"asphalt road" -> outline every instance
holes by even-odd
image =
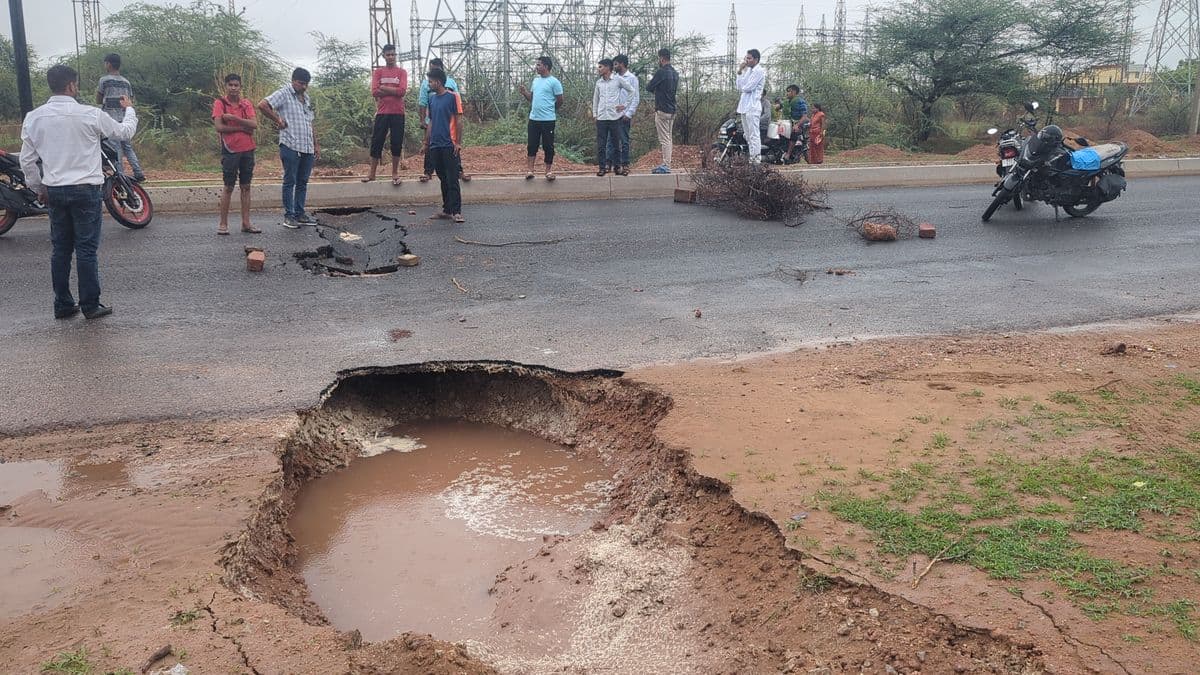
[[[341,368],[447,359],[505,359],[570,369],[630,366],[703,357],[731,357],[795,347],[809,342],[884,335],[1025,330],[1197,311],[1200,306],[1200,183],[1194,178],[1132,180],[1129,192],[1085,219],[1055,221],[1050,207],[1004,208],[988,225],[979,221],[990,191],[982,186],[833,192],[829,210],[797,228],[747,221],[703,207],[658,200],[466,206],[466,225],[424,221],[432,209],[384,208],[403,223],[417,222],[404,240],[423,262],[387,276],[332,278],[303,270],[291,254],[324,244],[313,229],[286,231],[266,211],[255,215],[266,234],[216,237],[213,216],[160,216],[144,231],[130,231],[106,219],[101,255],[104,299],[117,313],[99,321],[52,319],[47,220],[22,220],[0,243],[0,431],[117,420],[256,412],[308,406]],[[837,221],[867,206],[891,204],[938,226],[938,238],[869,245]],[[250,241],[266,246],[269,259],[264,273],[245,272],[242,246]],[[458,243],[453,236],[492,242],[566,238],[562,243],[487,247]],[[368,213],[336,219],[358,231],[392,226]],[[850,268],[852,276],[826,275],[827,268]],[[389,338],[392,329],[411,330],[411,337]]]

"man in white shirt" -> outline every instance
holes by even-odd
[[[765,72],[760,63],[761,53],[756,49],[749,49],[739,69],[735,83],[740,93],[740,99],[736,112],[742,116],[742,129],[748,145],[749,161],[756,163],[761,163],[761,138],[759,134],[759,125],[762,108],[761,100],[765,84]]]
[[[615,150],[614,173],[623,176],[629,176],[631,123],[640,102],[640,84],[636,74],[628,70],[628,56],[624,54],[619,54],[613,58],[613,78],[622,78],[631,85],[632,91],[620,90],[618,102],[626,107],[620,116],[617,134],[621,144],[619,149],[610,148],[609,153],[611,157]]]
[[[60,319],[72,317],[82,311],[86,318],[93,319],[112,314],[112,309],[100,303],[100,284],[97,255],[101,229],[101,197],[103,182],[100,141],[106,137],[116,141],[129,141],[137,130],[137,115],[127,95],[120,98],[120,106],[126,110],[122,121],[118,122],[99,108],[79,104],[75,99],[79,92],[77,71],[65,65],[55,65],[48,70],[47,79],[52,95],[47,102],[29,113],[23,122],[20,160],[27,184],[49,208],[52,243],[51,270],[54,293],[54,316]],[[79,301],[77,305],[69,287],[72,253],[77,263]]]
[[[624,78],[612,76],[613,60],[606,58],[599,60],[597,70],[599,78],[595,84],[592,109],[597,128],[597,151],[599,168],[597,175],[602,177],[607,175],[610,166],[615,167],[618,157],[609,155],[608,150],[610,139],[614,148],[619,147],[618,133],[620,117],[626,108],[620,101],[620,92],[632,92],[632,86]]]

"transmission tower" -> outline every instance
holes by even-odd
[[[837,72],[841,72],[843,68],[846,42],[846,9],[845,0],[837,0],[835,12],[834,43],[834,66]]]
[[[597,60],[625,52],[635,59],[634,68],[651,66],[651,57],[661,47],[673,44],[674,0],[469,0],[463,0],[461,15],[455,12],[448,0],[438,0],[432,19],[422,19],[414,0],[410,16],[411,50],[403,56],[414,63],[414,72],[419,72],[428,58],[440,56],[460,87],[465,101],[479,115],[505,115],[521,102],[514,94],[519,83],[529,84],[535,58],[545,54],[554,60],[554,75],[566,85],[589,86],[594,80]]]
[[[798,46],[801,46],[805,44],[806,24],[803,4],[802,6],[801,4],[796,27],[796,36],[795,41]]]
[[[396,34],[394,29],[391,0],[369,0],[369,8],[371,31],[370,47],[371,61],[373,65],[378,66],[384,64],[381,53],[383,45],[396,44]]]
[[[727,47],[726,54],[731,80],[736,83],[738,64],[738,27],[737,23],[735,5],[731,2],[731,9],[728,22],[727,31]]]
[[[235,5],[236,0],[229,0],[228,5],[228,11],[231,15],[235,15],[237,13],[236,8],[236,3]]]
[[[87,48],[100,45],[101,41],[100,22],[100,5],[99,0],[72,0],[75,23],[76,45],[77,57]]]
[[[1197,0],[1162,0],[1144,65],[1143,82],[1139,86],[1130,107],[1131,116],[1146,109],[1156,101],[1180,97],[1191,97],[1196,74],[1197,50],[1200,46],[1200,13]],[[1184,62],[1187,68],[1186,82],[1170,82],[1162,76],[1173,68],[1172,60]]]

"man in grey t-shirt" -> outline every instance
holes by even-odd
[[[133,98],[131,83],[120,74],[121,58],[119,54],[111,53],[104,57],[104,65],[107,74],[99,79],[96,95],[96,103],[115,121],[122,122],[125,112],[120,103],[121,97]],[[118,169],[122,167],[122,156],[127,160],[132,171],[134,181],[141,182],[146,179],[137,156],[132,147],[131,141],[114,141],[118,151]]]

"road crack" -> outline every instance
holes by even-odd
[[[1132,675],[1131,671],[1120,661],[1107,652],[1102,646],[1082,640],[1068,633],[1064,627],[1060,625],[1056,618],[1041,604],[1029,599],[1023,594],[1017,596],[1026,603],[1038,609],[1052,624],[1060,635],[1074,647],[1076,655],[1083,659],[1079,649],[1081,645],[1094,649],[1106,657],[1122,670],[1127,675]]]
[[[217,593],[215,590],[208,603],[200,608],[208,614],[211,620],[211,628],[214,634],[231,643],[235,648],[245,666],[255,675],[263,675],[251,663],[248,655],[244,649],[240,641],[234,636],[226,634],[219,629],[218,624],[218,618],[216,612],[213,610],[212,605],[216,598]]]

